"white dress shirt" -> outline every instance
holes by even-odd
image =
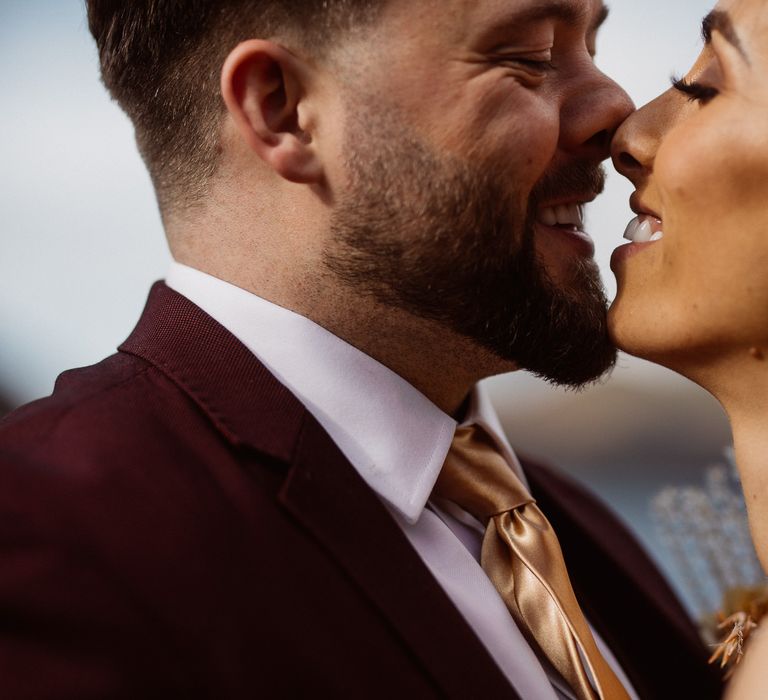
[[[380,497],[423,561],[523,699],[550,700],[573,697],[571,692],[554,673],[549,675],[515,624],[504,603],[479,564],[483,525],[455,505],[429,503],[429,498],[450,447],[457,423],[393,371],[312,321],[228,283],[174,261],[166,278],[167,285],[193,302],[238,338],[312,413],[369,486]],[[474,390],[465,424],[480,424],[494,437],[508,462],[525,482],[523,471],[500,426],[495,412],[480,384]],[[595,642],[635,700],[636,696],[616,660],[596,633]]]

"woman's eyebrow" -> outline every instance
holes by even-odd
[[[712,36],[715,31],[719,33],[732,45],[733,45],[747,61],[747,57],[740,39],[734,27],[731,17],[726,11],[718,10],[713,10],[702,20],[702,34],[705,44],[710,44],[712,40]]]

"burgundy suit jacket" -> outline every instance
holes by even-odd
[[[92,367],[65,372],[51,396],[22,408],[0,422],[0,697],[6,700],[137,698],[494,698],[518,697],[487,652],[418,557],[389,513],[302,404],[231,334],[192,303],[160,283],[154,287],[142,319],[117,354]],[[643,698],[717,698],[721,688],[692,626],[664,580],[625,528],[601,505],[571,481],[545,467],[524,464],[535,495],[558,531],[577,593],[590,620],[609,644]]]

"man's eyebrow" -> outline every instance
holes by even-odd
[[[591,28],[594,33],[605,23],[608,18],[610,13],[610,9],[606,4],[602,4],[599,12]]]
[[[715,31],[719,33],[732,45],[740,52],[745,59],[747,58],[741,42],[735,30],[731,17],[727,12],[720,10],[713,10],[702,20],[702,34],[705,44],[710,44],[712,40],[712,36]]]
[[[528,7],[514,13],[503,20],[503,25],[512,26],[549,19],[554,19],[569,25],[577,25],[583,23],[589,11],[585,6],[585,2],[578,0],[548,0],[544,2],[537,2]],[[609,8],[602,3],[599,10],[589,25],[590,33],[596,32],[606,20],[609,14]]]

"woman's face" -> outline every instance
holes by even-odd
[[[614,138],[613,163],[637,187],[630,204],[639,217],[631,223],[627,233],[638,241],[617,249],[611,265],[618,282],[618,295],[610,311],[610,328],[618,346],[632,353],[678,368],[697,357],[708,359],[726,354],[768,352],[768,7],[763,0],[723,0],[704,22],[706,46],[685,80],[630,117]]]

